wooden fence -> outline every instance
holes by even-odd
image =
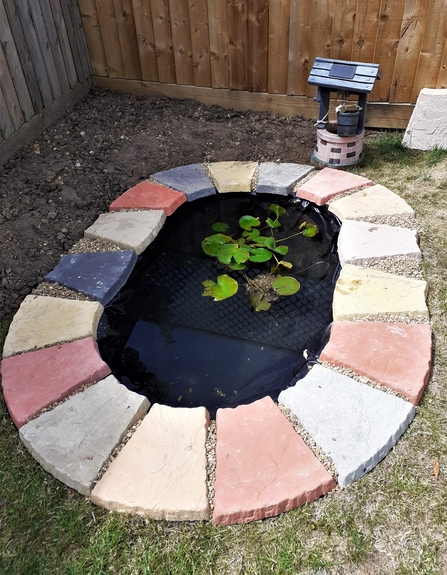
[[[0,0],[0,165],[6,161],[21,145],[41,132],[88,91],[92,72],[81,18],[77,0]]]
[[[317,90],[306,83],[315,56],[379,63],[383,75],[371,94],[367,119],[368,125],[405,127],[420,89],[424,87],[443,87],[447,85],[447,12],[444,0],[78,0],[89,47],[96,85],[141,94],[164,94],[181,97],[195,97],[206,103],[216,103],[241,109],[249,107],[291,114],[315,115],[317,109],[312,99]]]

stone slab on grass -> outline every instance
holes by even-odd
[[[343,222],[348,219],[355,220],[366,220],[384,216],[401,216],[414,217],[414,210],[399,196],[381,184],[376,184],[345,197],[337,199],[330,203],[329,210],[334,214]]]
[[[142,253],[149,244],[155,239],[162,227],[166,219],[166,213],[162,210],[150,210],[146,211],[134,211],[128,212],[120,211],[101,214],[95,222],[90,227],[86,229],[84,234],[86,238],[98,239],[112,242],[126,249],[133,250],[138,254]]]
[[[216,474],[213,522],[220,525],[226,525],[251,521],[274,516],[312,501],[335,488],[335,481],[268,396],[249,405],[240,406],[234,409],[218,409],[216,421],[217,425]]]
[[[286,196],[293,192],[293,189],[297,182],[301,180],[314,170],[311,166],[289,163],[264,162],[260,164],[257,182],[256,194],[266,193],[282,195]]]
[[[256,162],[237,162],[227,161],[225,162],[218,162],[209,164],[208,169],[214,181],[216,188],[219,193],[238,192],[251,192],[253,178],[258,165]]]
[[[216,190],[203,167],[199,164],[189,164],[191,165],[182,166],[161,172],[155,173],[151,177],[161,183],[185,194],[188,201],[193,201],[200,198],[216,194]]]
[[[407,278],[367,268],[346,264],[342,269],[335,287],[333,302],[333,320],[348,320],[363,319],[367,317],[380,318],[386,314],[403,315],[418,318],[428,318],[429,314],[426,303],[427,285],[425,281]]]
[[[171,189],[167,187],[153,182],[144,181],[139,183],[125,192],[112,203],[109,208],[110,211],[138,209],[141,210],[163,210],[167,216],[171,215],[180,205],[187,201],[185,194]]]
[[[38,414],[41,410],[66,397],[84,385],[99,381],[111,373],[110,367],[101,359],[96,342],[92,337],[3,359],[1,366],[3,394],[10,414],[16,426],[20,428],[28,419]]]
[[[59,263],[44,279],[49,282],[56,282],[81,293],[105,305],[111,300],[126,283],[136,263],[137,257],[135,251],[119,251],[115,252],[87,253],[79,254],[63,255]]]
[[[414,404],[418,404],[429,379],[431,366],[432,346],[431,327],[425,324],[336,321],[332,323],[330,339],[320,356],[320,360],[325,361],[333,365],[348,368],[359,374],[390,388],[403,395]]]
[[[149,518],[175,521],[186,520],[203,520],[209,518],[209,505],[207,495],[206,454],[205,445],[210,416],[204,407],[192,408],[175,408],[155,404],[127,444],[123,448],[94,489],[91,496],[93,503],[114,511],[127,512]]]
[[[297,416],[301,423],[317,444],[333,461],[339,475],[338,479],[340,486],[345,486],[374,468],[393,447],[412,421],[416,410],[413,405],[396,396],[387,394],[317,364],[307,375],[294,386],[281,392],[277,401],[287,407]]]
[[[338,255],[342,266],[347,263],[361,265],[371,259],[383,259],[395,256],[403,256],[417,259],[421,259],[421,252],[418,245],[418,237],[417,230],[413,230],[386,225],[374,224],[361,221],[345,220],[341,228],[338,241]]]
[[[57,479],[84,495],[89,495],[96,477],[116,446],[120,443],[129,427],[145,416],[150,404],[146,398],[125,388],[112,375],[70,398],[50,411],[46,412],[23,426],[19,432],[20,438],[36,460]]]
[[[416,104],[409,121],[402,143],[406,147],[425,151],[437,148],[447,150],[447,89],[441,89],[423,88],[419,93]]]
[[[7,357],[16,354],[62,343],[90,337],[96,338],[97,328],[104,307],[97,302],[71,300],[44,296],[38,296],[28,295],[22,303],[11,324],[4,344],[3,357]]]
[[[318,205],[324,205],[332,198],[338,195],[357,188],[373,185],[370,179],[347,172],[330,168],[324,168],[306,182],[296,190],[297,197],[313,202]]]

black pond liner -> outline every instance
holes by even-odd
[[[137,264],[127,284],[105,309],[98,330],[98,342],[101,355],[117,378],[129,389],[146,396],[150,401],[178,407],[206,406],[213,418],[217,408],[249,403],[268,395],[275,401],[282,390],[293,384],[307,373],[309,362],[315,361],[327,340],[332,317],[333,292],[340,269],[336,246],[340,223],[327,209],[304,201],[276,196],[233,193],[208,197],[184,204],[169,218],[156,239],[138,259]],[[239,218],[244,215],[259,216],[263,224],[271,202],[282,205],[288,210],[280,219],[282,226],[274,235],[277,239],[295,234],[304,220],[316,224],[320,232],[313,238],[295,237],[287,241],[289,251],[284,259],[293,263],[293,268],[282,275],[293,275],[301,284],[301,289],[295,295],[278,298],[268,311],[255,312],[252,308],[246,291],[243,273],[230,270],[202,252],[201,241],[213,233],[211,225],[220,220],[232,226],[227,233],[240,235]],[[225,272],[240,283],[238,294],[217,303],[210,297],[202,297],[202,281],[215,278]],[[251,278],[269,269],[273,264],[269,261],[245,272]]]

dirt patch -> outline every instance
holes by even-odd
[[[41,137],[18,151],[0,170],[0,318],[16,310],[23,299],[59,261],[61,255],[67,252],[83,235],[84,231],[110,203],[127,189],[156,172],[178,166],[209,161],[276,161],[309,164],[315,137],[314,122],[299,117],[287,118],[260,112],[237,112],[214,106],[206,106],[192,100],[178,100],[161,97],[147,99],[104,91],[92,91],[77,106],[43,133]]]

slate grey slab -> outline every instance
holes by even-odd
[[[199,164],[192,164],[190,165],[182,166],[153,174],[151,177],[161,183],[175,190],[183,192],[187,197],[187,201],[192,201],[207,196],[216,194],[216,190],[212,182],[208,176],[204,168]]]
[[[150,405],[147,398],[128,390],[111,375],[96,384],[91,386],[21,427],[19,434],[22,441],[42,467],[68,486],[87,496],[93,487],[93,483],[98,473],[130,426],[146,415]]]
[[[260,164],[257,184],[256,193],[268,193],[282,195],[286,196],[292,192],[296,183],[301,180],[314,170],[314,167],[291,163],[284,163],[266,162]]]
[[[119,252],[88,253],[67,255],[63,255],[59,263],[44,279],[49,282],[56,282],[69,288],[82,293],[105,305],[112,299],[125,284],[136,263],[137,257],[135,251],[123,251]]]
[[[412,404],[397,397],[385,393],[317,364],[307,375],[294,386],[285,390],[279,395],[278,402],[289,408],[299,419],[306,430],[314,440],[333,461],[339,476],[338,481],[341,486],[345,486],[357,479],[375,467],[393,447],[411,422],[415,414],[415,410]]]

